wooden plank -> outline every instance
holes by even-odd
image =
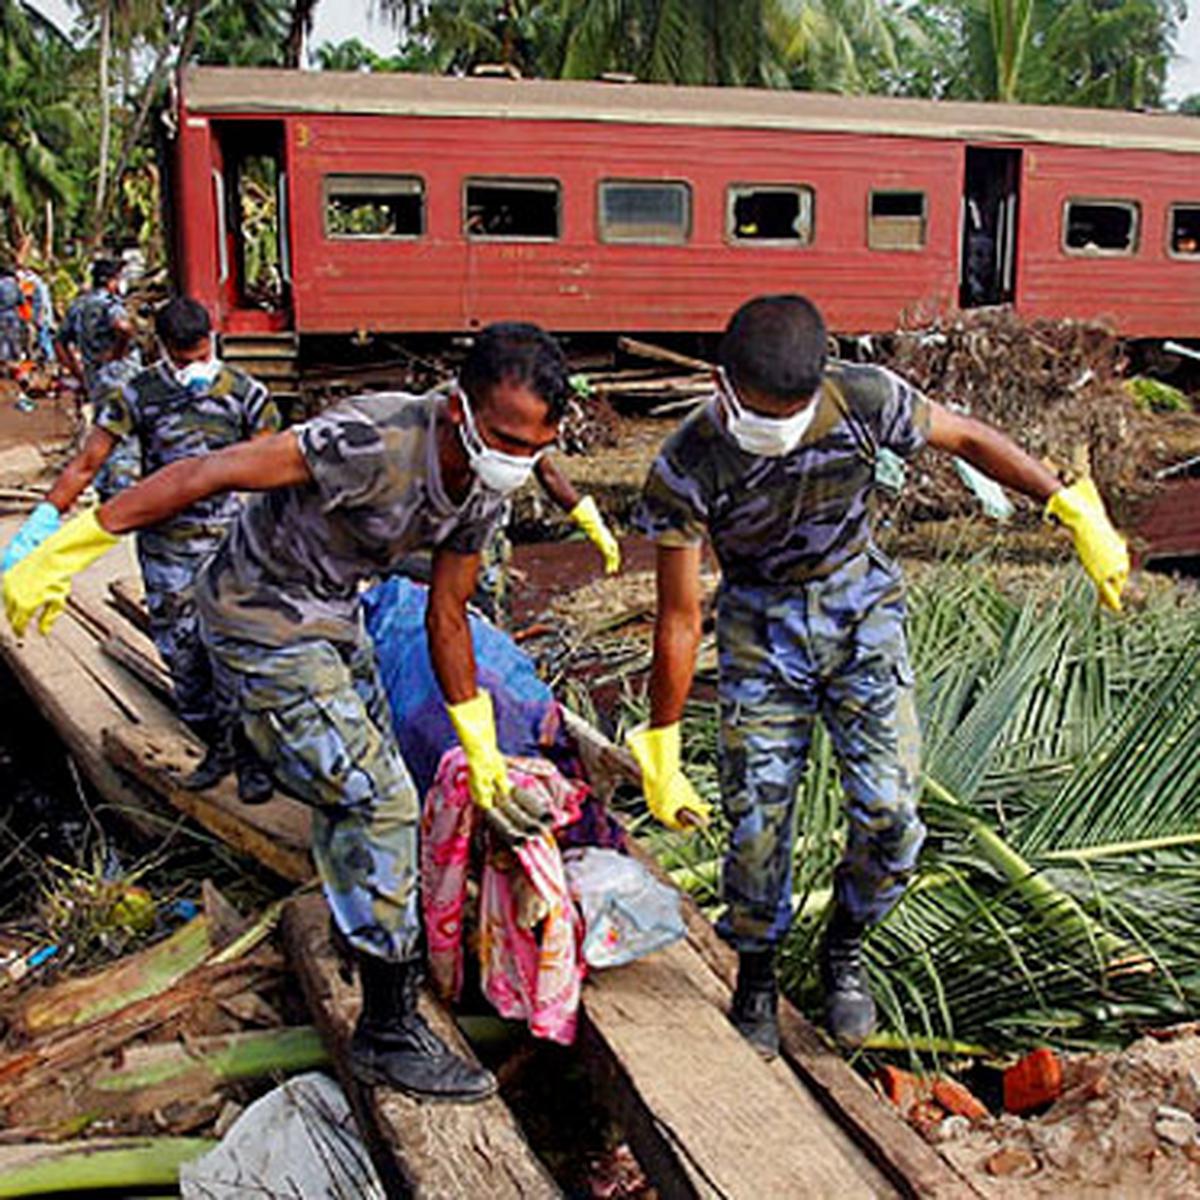
[[[906,1124],[830,1046],[794,1006],[784,998],[780,1007],[782,1055],[808,1091],[904,1195],[949,1198],[980,1195],[979,1191],[939,1153]],[[640,771],[631,754],[609,740],[575,714],[564,709],[566,728],[575,739],[590,783],[604,797],[620,784],[640,785]],[[730,996],[736,977],[736,958],[689,896],[682,897],[690,944]],[[666,877],[652,857],[634,843],[633,853],[661,878]]]
[[[130,640],[119,634],[114,634],[102,640],[100,648],[103,654],[122,666],[167,704],[173,704],[173,686],[169,675],[158,656],[151,657],[131,644]]]
[[[713,364],[700,359],[649,343],[626,337],[619,337],[617,346],[623,351],[632,355],[653,359],[700,372],[710,372],[715,369]]]
[[[149,816],[158,810],[152,796],[114,768],[101,751],[100,738],[103,727],[124,721],[131,710],[147,721],[166,721],[169,717],[167,710],[112,663],[104,660],[91,630],[82,628],[72,610],[68,610],[45,638],[34,629],[18,639],[6,620],[0,619],[0,655],[46,720],[54,727],[83,774],[128,819],[146,834],[161,833],[161,823]],[[106,590],[109,580],[136,570],[130,547],[119,546],[75,579],[73,594],[96,596]],[[4,521],[0,523],[0,540],[8,541],[21,522]]]
[[[284,940],[293,968],[300,978],[311,1011],[337,1065],[338,1074],[363,1131],[376,1166],[389,1197],[412,1196],[422,1200],[460,1200],[469,1196],[496,1200],[547,1200],[562,1194],[529,1146],[505,1102],[497,1096],[476,1104],[424,1103],[388,1089],[363,1087],[347,1069],[349,1043],[360,1006],[357,987],[345,981],[329,935],[329,913],[320,895],[309,894],[286,904],[283,917]],[[426,993],[421,1008],[436,1033],[467,1059],[474,1057],[447,1012]]]
[[[144,633],[149,634],[149,617],[145,606],[144,589],[140,580],[124,577],[111,581],[108,589],[110,601],[119,613]]]
[[[195,745],[166,723],[155,726],[116,726],[103,730],[103,747],[110,760],[178,810],[191,817],[234,848],[255,858],[282,878],[299,883],[310,879],[314,872],[309,853],[311,817],[307,806],[282,794],[262,805],[246,805],[238,800],[232,775],[205,792],[192,792],[181,786],[180,778],[195,766],[201,753]]]
[[[594,972],[586,985],[581,1047],[605,1085],[600,1098],[613,1106],[642,1165],[663,1196],[758,1200],[762,1197],[811,1196],[844,1198],[897,1195],[881,1176],[862,1169],[860,1152],[837,1135],[827,1114],[763,1060],[727,1020],[710,972],[686,940],[619,970]]]

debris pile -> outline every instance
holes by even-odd
[[[1119,513],[1153,489],[1154,471],[1179,454],[1179,434],[1200,448],[1200,418],[1185,412],[1166,416],[1140,411],[1123,380],[1127,364],[1123,342],[1102,326],[1070,321],[1024,321],[1007,309],[992,309],[963,314],[897,333],[890,339],[867,347],[880,363],[898,372],[943,405],[956,405],[1009,433],[1030,453],[1072,476],[1089,469]],[[918,520],[970,515],[978,509],[975,500],[956,478],[951,461],[944,456],[926,455],[910,470],[908,484],[896,505],[900,519]],[[1025,502],[1019,510],[1028,518],[1037,516],[1033,506]],[[1165,438],[1161,427],[1164,420],[1179,428]]]
[[[932,1122],[916,1103],[905,1114],[986,1196],[1079,1195],[1083,1189],[1090,1195],[1195,1195],[1200,1189],[1200,1143],[1197,1120],[1200,1115],[1200,1040],[1193,1025],[1143,1038],[1120,1053],[1068,1055],[1063,1061],[1061,1094],[1047,1109],[1027,1119],[1009,1113],[972,1118],[948,1114]]]

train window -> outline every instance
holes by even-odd
[[[812,189],[804,186],[736,185],[730,187],[728,193],[728,235],[732,240],[762,243],[785,243],[791,245],[807,245],[812,241],[814,197]]]
[[[325,216],[325,236],[331,238],[417,238],[424,233],[424,182],[417,176],[383,176],[327,175],[324,180]]]
[[[464,232],[468,238],[484,240],[530,239],[548,240],[560,237],[560,188],[557,182],[550,180],[527,180],[475,179],[466,181],[464,192]]]
[[[1139,207],[1135,202],[1107,200],[1081,200],[1067,200],[1064,213],[1063,246],[1068,253],[1091,255],[1131,255],[1137,248],[1139,220]]]
[[[925,246],[927,213],[925,192],[916,191],[889,191],[872,191],[870,198],[868,225],[868,246],[873,249],[892,250],[920,250]]]
[[[1173,205],[1170,210],[1169,242],[1169,250],[1172,257],[1193,258],[1200,259],[1200,204],[1196,205]]]
[[[688,184],[680,182],[639,182],[607,181],[600,184],[599,197],[599,234],[602,241],[611,242],[655,244],[680,244],[687,240],[690,229],[691,192]]]

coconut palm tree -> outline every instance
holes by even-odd
[[[67,202],[74,197],[75,186],[62,156],[78,126],[78,117],[60,89],[63,77],[54,60],[66,47],[54,26],[34,20],[25,6],[12,0],[0,0],[0,203],[11,240],[16,244],[27,227],[37,220],[47,201]]]

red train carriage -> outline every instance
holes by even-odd
[[[178,284],[211,305],[225,339],[295,347],[303,336],[468,331],[495,319],[521,317],[563,332],[716,331],[741,300],[764,291],[799,290],[818,300],[838,332],[891,330],[905,313],[1009,302],[1027,316],[1101,318],[1132,338],[1200,338],[1200,120],[1187,117],[726,89],[198,68],[181,75],[172,190]]]

